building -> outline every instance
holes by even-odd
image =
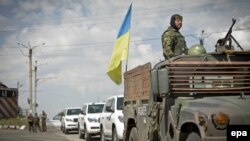
[[[7,86],[0,82],[0,119],[5,118],[10,118],[15,117],[17,116],[19,111],[18,100],[18,89],[16,88],[8,88]]]

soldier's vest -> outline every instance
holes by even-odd
[[[165,32],[170,32],[174,38],[173,40],[174,44],[172,47],[172,50],[175,56],[180,55],[184,53],[185,54],[187,54],[186,48],[186,44],[184,36],[182,36],[179,32],[172,28],[170,28]]]

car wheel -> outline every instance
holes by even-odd
[[[138,139],[137,135],[137,131],[136,127],[133,127],[130,132],[129,139],[129,141],[137,141]]]
[[[101,139],[99,140],[103,141],[106,141],[105,138],[104,130],[101,128],[101,133],[100,137]]]
[[[86,125],[84,128],[84,137],[86,141],[90,141],[91,137],[89,133],[87,131]]]
[[[68,131],[65,127],[64,130],[64,134],[68,134]]]
[[[119,141],[119,140],[115,126],[112,131],[112,141]]]
[[[80,128],[79,126],[78,132],[79,136],[79,139],[82,139],[83,137],[83,135],[80,129]]]

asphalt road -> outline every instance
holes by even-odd
[[[47,132],[43,132],[31,133],[26,129],[22,130],[8,129],[0,129],[0,141],[86,141],[83,139],[79,139],[78,134],[77,132],[70,132],[70,133],[65,135],[65,134],[60,131],[60,129],[53,126],[48,126]],[[98,136],[97,137],[93,137],[92,141],[99,141],[100,139]]]

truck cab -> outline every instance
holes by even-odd
[[[199,55],[185,55],[177,56],[168,60],[161,61],[152,68],[150,63],[137,67],[124,73],[124,123],[125,127],[124,132],[124,141],[191,141],[208,140],[225,141],[227,136],[227,127],[231,125],[249,125],[250,123],[250,71],[250,51],[225,51],[218,53],[218,52]]]

